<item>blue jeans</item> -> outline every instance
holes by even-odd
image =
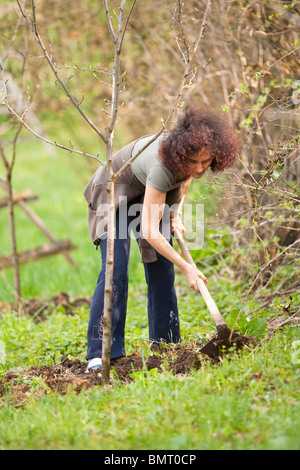
[[[145,276],[148,288],[148,310],[149,338],[150,342],[161,343],[159,342],[175,343],[180,342],[180,331],[176,293],[174,287],[175,276],[173,264],[157,252],[157,261],[149,263],[144,263]],[[116,234],[114,248],[113,290],[112,333],[111,358],[125,356],[125,340],[124,335],[127,307],[130,243],[131,239],[127,231],[127,238],[119,238],[119,217],[116,213]],[[89,360],[96,357],[102,357],[102,346],[103,324],[102,319],[104,304],[104,292],[106,257],[106,239],[101,239],[100,245],[102,260],[102,268],[99,274],[96,287],[92,301],[87,335],[88,345],[86,359]],[[135,217],[127,216],[127,228]],[[172,245],[171,234],[169,241]],[[121,234],[124,234],[124,226]]]

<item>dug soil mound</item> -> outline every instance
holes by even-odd
[[[253,337],[240,335],[236,332],[232,332],[226,327],[223,333],[219,331],[205,345],[195,344],[189,346],[182,344],[171,347],[167,345],[152,345],[148,357],[143,357],[138,353],[111,360],[111,378],[112,382],[119,380],[122,385],[134,380],[134,372],[144,372],[155,369],[159,372],[169,371],[179,376],[188,374],[193,370],[198,370],[207,362],[214,364],[221,363],[224,355],[230,355],[244,349],[253,349],[258,343]],[[63,357],[60,363],[55,363],[51,366],[33,366],[25,370],[8,370],[0,382],[0,407],[6,399],[16,406],[22,406],[31,398],[35,398],[49,393],[64,394],[69,390],[74,390],[77,394],[82,390],[101,385],[101,372],[95,371],[85,372],[87,364],[77,359],[73,360]],[[62,308],[66,315],[74,315],[78,309],[86,308],[90,305],[91,299],[85,298],[71,300],[67,294],[61,293],[44,302],[33,299],[24,303],[17,313],[29,315],[37,322],[42,321],[58,308]],[[279,329],[289,324],[300,326],[300,318],[298,312],[285,311],[268,321],[268,332],[269,336]],[[0,315],[8,309],[14,312],[14,306],[3,301],[0,305]]]
[[[59,363],[43,367],[32,366],[28,369],[23,371],[8,371],[3,377],[0,383],[0,398],[8,397],[12,405],[21,406],[31,398],[45,395],[51,391],[60,394],[66,394],[70,389],[78,393],[82,390],[101,385],[101,372],[92,370],[86,374],[86,363],[79,360],[71,360],[65,357]],[[220,362],[221,357],[216,355],[215,345],[211,357],[201,352],[201,348],[195,347],[188,348],[181,345],[171,349],[164,347],[155,346],[146,358],[137,353],[111,360],[111,374],[112,380],[119,380],[123,385],[134,380],[134,372],[156,369],[158,372],[169,371],[177,375],[187,374],[193,370],[199,370],[206,361],[214,363]],[[36,380],[40,380],[40,386],[31,386]],[[227,353],[224,349],[219,354]],[[250,346],[250,342],[247,343],[246,347]]]
[[[239,335],[234,332],[229,342],[228,337],[228,327],[223,336],[218,333],[204,345],[193,344],[192,346],[180,344],[172,347],[165,345],[153,345],[146,358],[137,353],[111,360],[111,381],[119,381],[124,384],[134,380],[134,372],[144,372],[155,369],[159,372],[168,371],[176,375],[187,374],[202,367],[205,362],[216,364],[220,362],[224,354],[230,354],[245,348],[253,348],[256,344],[255,338]],[[56,363],[54,358],[54,365],[38,367],[34,365],[26,370],[10,370],[5,374],[0,382],[0,405],[6,398],[14,405],[21,406],[31,398],[41,396],[48,393],[65,394],[69,390],[73,390],[78,393],[82,390],[101,385],[101,372],[92,370],[86,374],[86,362],[82,362],[78,359],[73,360],[63,357],[60,363]],[[59,308],[63,310],[66,315],[74,315],[82,306],[86,308],[90,305],[91,299],[83,298],[71,300],[67,294],[62,292],[46,301],[41,301],[34,299],[24,302],[21,311],[19,306],[18,314],[31,316],[37,322],[45,320],[48,316]],[[14,312],[14,305],[3,302],[0,306],[0,314],[8,309]]]
[[[49,389],[63,395],[70,389],[80,392],[84,388],[89,388],[101,385],[101,372],[92,370],[86,374],[87,363],[79,360],[71,360],[65,357],[63,357],[60,363],[49,366],[41,366],[43,367],[32,366],[28,369],[23,371],[9,371],[4,375],[0,384],[0,397],[5,395],[7,391],[11,392],[12,400],[21,401],[30,395],[30,383],[36,378],[42,379],[44,384],[43,390],[39,390],[39,394],[45,394]],[[182,374],[190,372],[193,369],[199,369],[204,358],[200,360],[199,353],[191,349],[184,349],[186,348],[167,352],[162,355],[149,355],[148,358],[143,358],[138,354],[132,354],[128,356],[111,360],[112,379],[118,380],[125,384],[133,380],[133,373],[139,371],[148,371],[152,369],[157,369],[162,372],[161,365],[164,365],[164,370],[172,371],[176,374]]]
[[[257,345],[257,342],[253,336],[247,336],[232,332],[227,328],[228,332],[223,333],[218,333],[211,338],[200,350],[201,353],[206,355],[212,359],[219,360],[223,354],[227,354],[232,351],[237,352],[245,348],[252,348]]]

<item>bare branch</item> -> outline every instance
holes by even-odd
[[[58,82],[64,90],[68,98],[79,112],[83,118],[102,140],[106,143],[106,137],[101,133],[97,127],[80,107],[80,103],[74,98],[66,85],[60,77],[57,71],[51,56],[49,54],[38,32],[36,21],[35,12],[35,7],[34,0],[32,0],[33,19],[33,23],[32,25],[28,17],[24,12],[18,0],[18,3],[20,10],[35,38],[37,42],[40,46],[48,63]]]
[[[146,148],[158,138],[165,130],[167,125],[171,119],[177,107],[182,95],[186,80],[189,75],[190,71],[191,63],[199,45],[202,37],[211,1],[207,0],[206,5],[201,24],[198,36],[194,47],[192,52],[189,56],[186,62],[185,67],[181,81],[178,90],[176,99],[170,112],[159,131],[155,134],[145,146],[133,157],[127,162],[124,165],[119,171],[114,174],[113,179],[114,181],[120,177],[124,172]]]
[[[120,88],[121,75],[120,70],[120,52],[121,54],[120,39],[121,31],[122,31],[125,0],[122,0],[121,3],[119,16],[118,21],[118,26],[117,35],[114,42],[115,46],[114,64],[113,73],[112,99],[111,108],[111,121],[107,127],[106,139],[106,143],[110,137],[112,137],[113,132],[117,117],[119,100]]]
[[[10,105],[8,100],[8,96],[5,79],[3,67],[0,61],[0,71],[2,78],[3,87],[4,93],[4,99],[5,105],[10,114],[11,114],[30,132],[36,137],[45,142],[56,147],[69,151],[70,153],[74,153],[85,156],[91,158],[95,160],[102,165],[104,164],[100,159],[93,155],[86,152],[80,151],[73,148],[67,147],[56,142],[48,139],[34,131],[24,120],[24,117],[26,113],[26,109],[21,117]]]
[[[0,141],[0,154],[3,162],[7,171],[9,170],[9,163],[5,155],[5,153],[2,145]]]
[[[300,243],[300,239],[298,239],[290,245],[288,246],[284,249],[278,254],[273,258],[262,266],[260,270],[254,280],[245,297],[245,299],[248,297],[253,288],[256,284],[257,281],[262,274],[266,269],[269,266],[276,260],[284,254],[290,249],[296,245]]]
[[[11,47],[16,37],[21,23],[22,14],[20,11],[17,22],[15,26],[14,31],[11,38],[8,46],[2,58],[2,63],[4,63],[9,53]],[[28,0],[24,0],[23,3],[23,8],[25,8],[26,2]]]
[[[11,164],[10,163],[11,170],[11,172],[15,163],[16,157],[16,153],[17,141],[21,131],[23,127],[23,125],[20,121],[20,123],[13,140],[13,152]]]
[[[126,31],[129,23],[129,20],[131,16],[132,12],[137,0],[133,0],[133,2],[131,6],[131,8],[127,17],[126,20],[123,31],[120,41],[119,50],[121,54],[121,51],[125,34]]]
[[[109,12],[108,6],[107,4],[107,0],[103,0],[103,3],[105,11],[106,19],[109,32],[114,43],[116,42],[117,38],[117,37],[113,29],[113,28],[110,15]]]
[[[96,68],[89,68],[79,67],[79,66],[75,64],[75,66],[61,65],[54,64],[56,68],[61,69],[69,69],[74,70],[91,72],[95,74],[99,74],[112,75],[112,72],[108,70],[101,67],[94,69]]]
[[[123,26],[124,12],[124,11],[126,0],[121,0],[120,12],[119,14],[118,23],[117,36],[117,40],[119,43],[120,45],[120,37]],[[120,54],[120,50],[118,49],[119,54]]]
[[[197,38],[195,43],[192,55],[194,55],[196,52],[199,46],[199,44],[203,36],[204,27],[205,27],[209,8],[211,3],[210,1],[207,1],[201,24],[200,30]]]
[[[281,57],[273,63],[271,65],[270,64],[266,70],[267,73],[271,68],[282,60],[295,52],[300,49],[300,46],[297,47],[290,51],[288,53]]]
[[[173,29],[176,43],[185,64],[189,61],[189,47],[186,41],[186,38],[185,33],[183,27],[183,11],[182,7],[181,0],[177,0],[178,6],[178,12],[176,8],[173,20]],[[179,28],[181,32],[181,38],[179,38],[175,32],[175,14],[178,13],[178,18],[177,21],[179,25]],[[185,48],[185,53],[180,45],[180,41],[181,39],[183,43]]]

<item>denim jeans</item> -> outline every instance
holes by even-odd
[[[175,276],[173,264],[157,252],[157,261],[144,264],[145,277],[147,282],[149,338],[150,342],[160,343],[158,342],[175,343],[180,342],[180,329],[176,294],[174,287]],[[114,246],[113,292],[112,297],[113,308],[112,313],[112,333],[111,358],[125,356],[125,340],[124,335],[127,307],[130,245],[131,238],[127,231],[127,238],[124,238],[124,227],[122,227],[122,237],[119,236],[119,215],[117,211],[116,218],[116,234]],[[103,324],[102,320],[104,303],[104,292],[106,257],[106,239],[100,239],[100,246],[102,261],[102,268],[99,274],[96,287],[92,301],[87,335],[88,345],[86,359],[89,360],[96,357],[102,357],[102,346]],[[135,217],[127,216],[127,227]],[[171,234],[168,240],[172,245]]]

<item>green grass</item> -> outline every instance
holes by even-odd
[[[71,391],[62,397],[50,392],[41,398],[31,398],[24,407],[11,406],[5,399],[0,406],[0,449],[183,449],[299,449],[300,414],[299,409],[299,386],[300,366],[292,361],[292,342],[300,339],[299,328],[287,327],[268,339],[266,335],[265,320],[282,313],[287,299],[277,297],[267,307],[250,298],[245,302],[238,326],[244,330],[259,320],[261,344],[257,349],[224,360],[221,366],[204,365],[202,369],[185,376],[175,376],[168,372],[159,373],[155,369],[146,374],[136,373],[131,384],[124,386],[117,382],[111,389],[104,390],[100,387],[76,394]],[[59,240],[69,238],[78,248],[71,254],[77,263],[77,269],[72,268],[61,255],[21,265],[22,295],[24,299],[35,297],[45,300],[62,291],[74,297],[92,296],[101,261],[100,255],[91,244],[88,233],[86,204],[82,192],[94,169],[86,160],[60,152],[54,157],[49,157],[39,141],[24,141],[19,148],[14,183],[15,190],[30,187],[40,198],[30,205]],[[86,331],[89,313],[87,308],[81,307],[71,316],[67,316],[62,308],[49,313],[46,319],[38,323],[28,316],[21,317],[8,311],[0,317],[0,345],[5,346],[5,357],[0,365],[0,379],[7,370],[25,369],[32,365],[52,365],[54,354],[57,362],[63,356],[84,360],[86,347]],[[137,246],[133,241],[131,254],[128,315],[126,327],[126,349],[128,354],[141,349],[147,341],[148,333],[145,280]],[[214,325],[201,297],[188,288],[184,276],[178,274],[176,285],[179,303],[182,336],[184,342],[206,341],[207,335],[215,332]],[[246,286],[224,275],[217,283],[213,272],[221,267],[213,257],[212,271],[208,265],[209,288],[227,322],[232,325],[241,306]],[[20,210],[16,208],[18,250],[24,250],[43,244],[46,240]],[[13,272],[10,269],[0,272],[0,301],[13,301]],[[1,254],[10,254],[10,246],[6,210],[1,209],[0,216]],[[293,294],[290,309],[299,309],[300,295]],[[215,253],[216,246],[205,243],[203,250],[208,256]],[[275,276],[266,293],[272,292],[272,288],[277,281]],[[32,389],[43,385],[38,381],[32,381]],[[224,246],[228,246],[228,236],[224,233]],[[284,268],[279,275],[287,274]]]
[[[160,373],[155,369],[146,374],[134,373],[135,381],[126,386],[116,383],[112,389],[105,391],[100,387],[82,392],[78,395],[71,391],[63,396],[57,396],[52,392],[40,399],[33,399],[23,408],[14,408],[6,402],[0,411],[0,449],[98,449],[103,450],[146,449],[150,450],[243,449],[299,449],[300,414],[299,409],[300,390],[299,385],[300,372],[299,365],[293,364],[291,358],[291,341],[300,337],[296,329],[288,328],[280,332],[254,352],[245,352],[240,356],[224,360],[221,366],[204,365],[202,369],[185,376],[178,377],[166,372]],[[39,328],[46,330],[58,348],[66,348],[59,327],[55,334],[51,329],[54,323],[64,322],[57,313],[55,319],[49,319],[50,324]],[[32,335],[32,352],[39,345],[41,333]],[[75,318],[75,327],[69,329],[69,338],[73,337],[79,323]],[[83,347],[75,339],[74,349]],[[60,338],[60,346],[56,342],[56,338]],[[67,320],[64,325],[71,326]],[[39,355],[36,362],[41,362]]]

